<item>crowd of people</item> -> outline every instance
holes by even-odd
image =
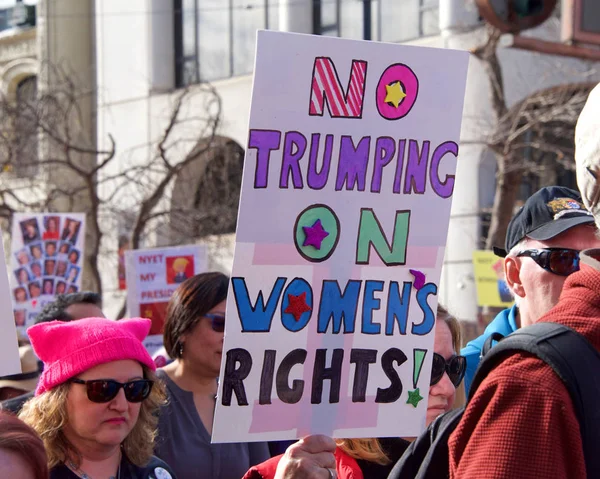
[[[103,316],[101,298],[92,292],[60,295],[42,311],[28,331],[29,342],[20,344],[22,373],[0,378],[0,477],[19,479],[168,479],[172,478],[253,479],[368,479],[391,478],[414,438],[359,438],[335,439],[320,435],[307,436],[288,446],[283,454],[275,455],[276,445],[264,443],[211,444],[211,438],[223,344],[229,278],[219,272],[201,273],[182,282],[169,301],[164,330],[164,348],[172,361],[159,370],[142,343],[152,327],[149,319],[131,318],[114,321]],[[460,322],[442,306],[438,306],[426,421],[428,426],[463,401],[455,399],[464,387],[468,394],[484,345],[499,334],[505,336],[537,322],[562,323],[586,338],[596,351],[600,350],[600,125],[600,85],[591,94],[578,123],[576,133],[577,178],[581,193],[559,186],[545,187],[530,197],[509,224],[504,247],[495,251],[503,258],[507,285],[515,299],[515,305],[499,314],[480,337],[468,343],[461,351]],[[448,441],[448,463],[451,478],[587,478],[581,423],[565,384],[544,361],[525,353],[514,353],[491,371],[469,398],[460,421]]]

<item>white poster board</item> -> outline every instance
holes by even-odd
[[[7,267],[5,261],[6,256],[4,250],[3,241],[0,241],[0,332],[0,376],[4,376],[21,373],[21,367],[16,326],[13,317],[11,294]],[[0,238],[2,234],[0,231]]]
[[[12,300],[15,323],[21,334],[25,334],[27,328],[35,323],[35,318],[42,308],[59,294],[79,292],[81,286],[84,257],[85,231],[85,213],[18,213],[14,215],[12,228],[11,267]]]
[[[212,439],[215,443],[291,439],[318,432],[339,438],[415,436],[424,429],[430,375],[438,286],[446,241],[457,156],[469,53],[465,52],[263,31],[258,35],[248,143],[243,178],[232,279],[228,297],[226,326],[219,390]]]
[[[202,245],[189,245],[183,246],[138,250],[125,250],[127,289],[127,300],[129,315],[133,317],[144,317],[152,320],[152,326],[149,334],[143,343],[151,355],[163,346],[163,329],[167,304],[174,291],[181,283],[195,275],[206,271],[207,265],[207,254],[206,247]]]

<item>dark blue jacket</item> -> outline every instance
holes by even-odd
[[[497,332],[505,336],[510,334],[518,329],[516,322],[516,315],[519,313],[515,304],[512,308],[501,311],[487,327],[482,335],[468,343],[461,351],[461,355],[465,356],[467,360],[467,367],[464,380],[465,386],[465,392],[468,394],[474,375],[480,360],[481,351],[485,341],[492,333]]]

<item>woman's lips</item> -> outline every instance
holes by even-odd
[[[126,422],[126,419],[123,417],[119,417],[117,418],[112,418],[105,421],[106,422],[112,424],[122,424]]]

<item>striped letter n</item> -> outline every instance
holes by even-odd
[[[309,116],[323,116],[325,101],[327,104],[329,113],[332,118],[361,118],[363,108],[367,66],[367,62],[362,60],[352,60],[350,79],[346,91],[344,92],[333,61],[327,57],[316,57],[314,65],[310,97]]]

